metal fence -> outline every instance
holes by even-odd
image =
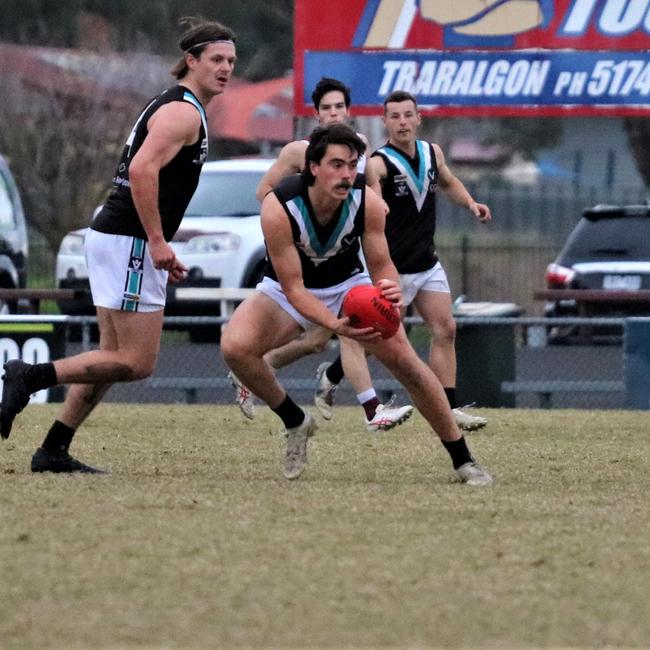
[[[490,205],[495,219],[486,227],[476,223],[467,211],[443,199],[438,202],[438,211],[436,243],[440,259],[447,272],[454,297],[462,294],[472,301],[513,302],[523,307],[527,315],[542,315],[542,304],[533,302],[534,291],[545,287],[545,268],[557,255],[564,241],[580,217],[584,208],[599,203],[628,203],[643,202],[646,198],[646,192],[637,188],[613,193],[606,189],[563,184],[544,184],[533,187],[496,187],[485,184],[468,184],[474,196]],[[30,233],[29,277],[31,286],[54,287],[54,255],[37,233]]]
[[[577,408],[626,408],[626,373],[623,340],[624,319],[604,319],[484,318],[462,317],[457,319],[458,389],[460,399],[482,406]],[[187,332],[170,329],[164,332],[159,360],[154,375],[146,380],[114,386],[105,399],[110,402],[146,402],[161,403],[194,402],[224,404],[231,403],[233,393],[217,343],[198,344],[190,342]],[[0,356],[3,362],[18,357],[34,362],[71,355],[93,347],[94,318],[53,316],[0,316]],[[316,368],[321,361],[334,359],[339,345],[333,339],[325,352],[305,358],[279,371],[278,375],[297,401],[312,404]],[[369,362],[375,386],[383,400],[394,393],[399,402],[408,402],[406,393],[379,363],[371,358]],[[420,356],[426,360],[429,340],[419,318],[408,318],[410,340]],[[184,327],[188,324],[210,325],[217,329],[225,319],[220,317],[179,318],[167,319],[166,327]],[[345,380],[337,394],[338,404],[355,404],[354,392]],[[57,401],[63,398],[63,390],[55,389],[49,395],[41,394],[36,401]],[[80,340],[70,336],[80,328],[83,335]]]

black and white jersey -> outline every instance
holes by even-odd
[[[205,110],[194,94],[188,88],[178,85],[166,90],[148,104],[138,118],[129,136],[121,156],[113,182],[113,188],[103,207],[91,224],[91,228],[100,232],[138,237],[146,240],[147,238],[132,198],[129,176],[129,168],[131,161],[141,146],[148,133],[147,123],[150,117],[162,106],[170,102],[179,101],[187,102],[195,106],[201,117],[200,133],[197,142],[183,147],[176,155],[159,173],[159,208],[164,236],[167,241],[171,240],[178,229],[188,204],[197,186],[201,169],[208,155],[208,134]]]
[[[293,237],[300,259],[304,284],[306,288],[316,289],[334,286],[359,273],[365,271],[359,256],[360,246],[360,238],[363,234],[365,222],[365,183],[363,175],[357,175],[353,187],[332,218],[327,224],[321,225],[316,219],[309,199],[308,186],[301,175],[294,175],[284,179],[273,191],[282,205],[290,222]],[[265,275],[277,281],[277,275],[268,256]]]
[[[425,141],[417,140],[415,157],[411,158],[404,152],[387,143],[371,155],[381,156],[386,166],[387,175],[382,186],[382,196],[389,208],[389,213],[386,218],[386,237],[391,257],[400,274],[418,273],[433,267],[438,260],[435,250],[434,238],[436,222],[436,193],[438,170],[433,146]]]

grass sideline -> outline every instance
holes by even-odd
[[[17,419],[11,438],[0,445],[0,648],[182,648],[249,647],[448,648],[647,647],[650,631],[648,604],[650,457],[646,415],[632,412],[481,410],[490,420],[487,431],[467,436],[479,460],[492,470],[497,481],[492,488],[471,488],[453,483],[449,460],[418,414],[397,430],[376,437],[363,431],[358,408],[338,408],[332,423],[323,423],[313,440],[308,468],[301,480],[289,483],[280,476],[283,448],[275,415],[260,407],[255,422],[245,421],[234,407],[103,404],[79,434],[72,451],[82,460],[111,470],[108,476],[30,475],[29,460],[56,410],[54,405],[31,406]]]

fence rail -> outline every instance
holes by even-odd
[[[458,380],[459,396],[480,406],[488,406],[608,408],[626,408],[629,380],[623,337],[627,320],[620,318],[571,318],[458,316],[457,320]],[[232,390],[226,377],[227,371],[216,344],[192,344],[184,332],[164,333],[161,352],[155,374],[147,380],[115,386],[106,399],[117,402],[184,402],[231,403]],[[31,315],[0,315],[0,356],[3,361],[20,356],[32,362],[74,354],[93,348],[92,333],[96,318],[84,316]],[[305,358],[278,372],[280,378],[300,403],[312,403],[315,384],[315,368],[323,361],[332,360],[338,351],[338,345],[333,339],[328,350],[317,356]],[[573,344],[572,340],[556,342],[551,336],[557,327],[613,328],[619,334],[608,339],[607,344]],[[382,400],[394,392],[399,401],[408,402],[408,395],[376,360],[370,359],[371,375]],[[429,338],[420,318],[416,316],[407,318],[412,343],[421,357],[427,359]],[[171,317],[165,319],[166,325],[180,326],[197,325],[218,327],[229,320],[227,316]],[[337,404],[355,404],[355,395],[345,381],[337,393]],[[40,396],[38,401],[62,399],[63,391],[56,388],[46,397]],[[71,340],[68,333],[74,327],[85,333],[80,341]],[[648,385],[647,377],[639,380],[638,373],[636,381]]]

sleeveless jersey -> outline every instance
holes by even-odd
[[[412,159],[402,151],[388,144],[374,152],[372,156],[382,156],[388,172],[382,187],[382,197],[387,204],[390,211],[386,218],[386,226],[385,231],[391,257],[400,274],[418,273],[432,268],[438,260],[435,250],[434,238],[436,221],[435,190],[437,186],[438,170],[433,147],[429,142],[416,140],[416,156]]]
[[[103,207],[91,224],[91,228],[103,233],[124,235],[147,239],[145,232],[132,199],[129,177],[129,165],[148,134],[147,121],[162,106],[170,102],[181,101],[188,102],[196,107],[201,117],[200,133],[197,142],[183,147],[176,155],[159,173],[159,197],[158,201],[164,237],[168,242],[172,239],[178,228],[188,204],[197,186],[202,165],[207,157],[208,147],[206,114],[200,102],[190,90],[180,85],[168,89],[149,103],[141,113],[130,134],[122,153],[113,182],[113,188]]]
[[[359,255],[360,247],[360,237],[363,233],[365,221],[365,184],[362,175],[358,175],[350,192],[328,224],[322,226],[316,219],[308,196],[308,186],[301,175],[293,175],[284,179],[273,191],[283,207],[290,222],[294,242],[299,254],[305,288],[318,289],[336,285],[355,275],[364,271]],[[267,254],[265,275],[277,281],[277,275]]]

